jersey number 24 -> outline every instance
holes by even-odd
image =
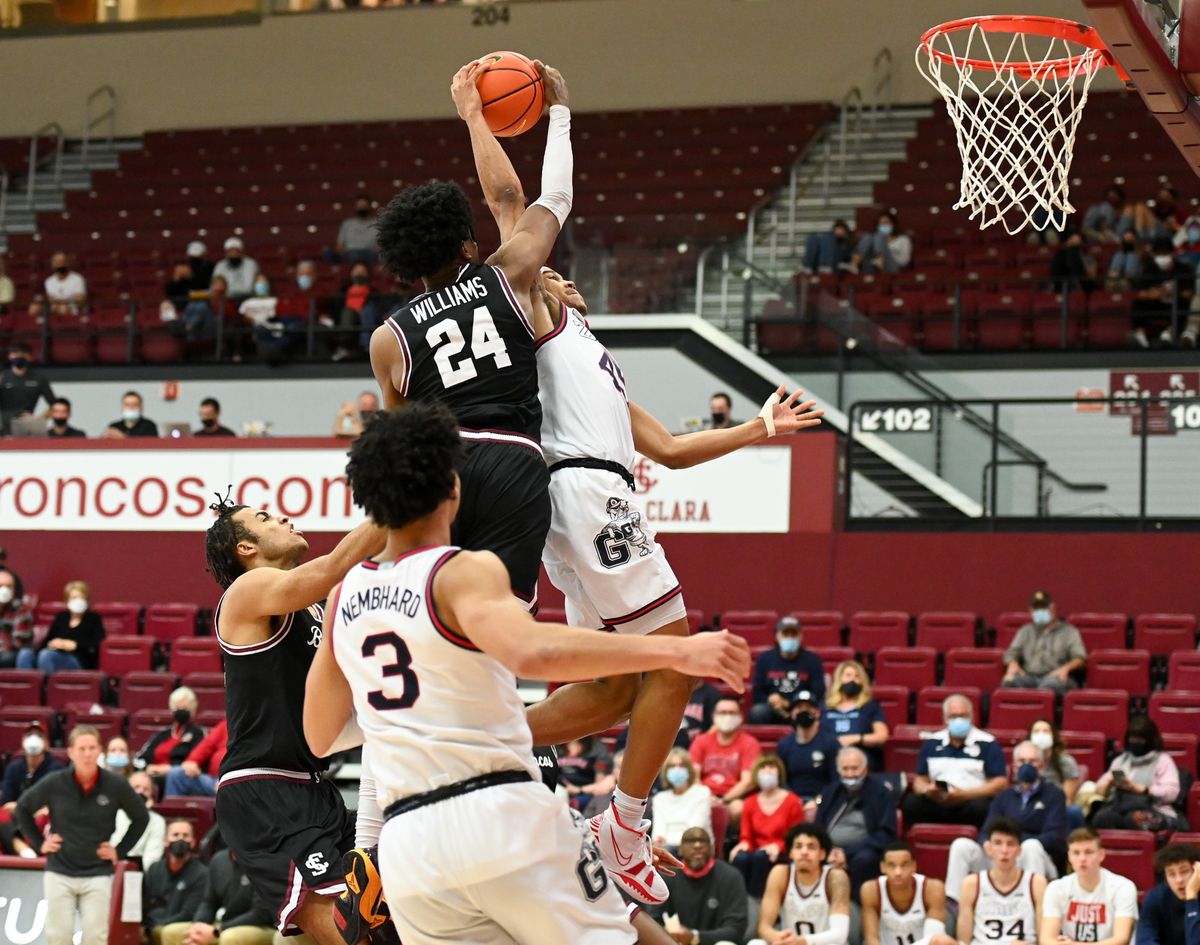
[[[467,344],[459,324],[453,319],[447,319],[430,326],[426,333],[426,339],[434,354],[434,359],[444,386],[448,389],[478,377],[476,362],[489,357],[493,358],[496,369],[508,368],[512,363],[507,348],[490,312],[486,305],[474,309],[471,335],[470,354],[455,361]]]

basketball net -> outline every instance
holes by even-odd
[[[1010,234],[1063,226],[1066,215],[1075,211],[1069,199],[1069,175],[1076,132],[1094,74],[1109,62],[1105,51],[1059,37],[1015,31],[996,32],[976,22],[965,28],[932,30],[924,36],[915,54],[919,71],[942,95],[954,127],[963,165],[959,199],[953,209],[970,208],[970,219],[978,219],[982,230],[1000,222]]]

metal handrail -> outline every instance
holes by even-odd
[[[117,93],[111,85],[105,84],[94,90],[87,98],[85,102],[85,115],[81,153],[83,163],[86,165],[93,129],[102,122],[107,120],[108,124],[106,143],[110,150],[115,136],[115,125],[117,106]],[[92,115],[93,103],[107,98],[107,108],[96,115]]]
[[[882,110],[886,116],[891,116],[894,91],[894,67],[892,53],[888,47],[884,47],[876,55],[872,63],[872,92],[871,117],[873,127],[877,120],[881,104],[881,96],[886,90],[886,98],[882,99],[883,103]]]
[[[849,115],[852,107],[854,112],[855,157],[861,156],[862,146],[862,123],[864,103],[860,88],[856,86],[849,90],[840,102],[839,129],[839,171],[844,182],[846,169],[847,142],[850,122]]]
[[[56,122],[48,122],[34,133],[30,143],[27,184],[27,201],[31,211],[34,206],[34,193],[39,171],[38,155],[40,140],[44,134],[53,133],[55,137],[55,150],[53,156],[53,179],[55,186],[59,186],[61,182],[63,153],[65,136],[61,125]],[[43,160],[49,160],[51,156],[47,155]]]

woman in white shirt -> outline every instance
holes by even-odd
[[[711,790],[699,782],[697,769],[688,752],[681,748],[675,748],[668,754],[660,776],[665,787],[654,795],[652,807],[652,835],[655,844],[668,848],[672,853],[677,852],[684,831],[693,827],[701,827],[712,835],[711,810],[713,799]]]

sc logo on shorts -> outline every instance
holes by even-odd
[[[606,504],[606,510],[610,520],[593,540],[600,564],[607,569],[617,568],[631,560],[635,548],[640,558],[651,554],[650,540],[641,526],[641,512],[630,508],[628,500],[610,496]]]
[[[319,877],[325,874],[330,868],[323,853],[319,852],[314,852],[308,856],[304,863],[305,868],[315,877]]]

